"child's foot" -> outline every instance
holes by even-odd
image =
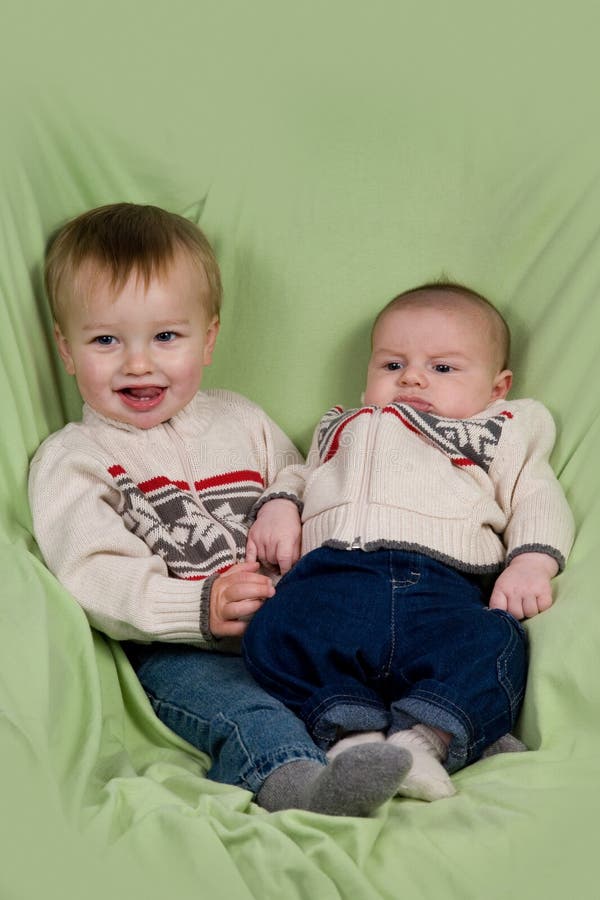
[[[429,801],[445,798],[453,796],[456,792],[448,774],[441,761],[446,755],[446,746],[440,737],[430,728],[419,724],[408,730],[397,731],[387,737],[386,744],[409,750],[413,759],[413,765],[397,790],[398,795]]]
[[[347,735],[331,746],[327,753],[327,757],[330,761],[343,752],[353,746],[371,743],[381,743],[385,741],[385,734],[381,731],[367,731],[363,732],[355,732]]]
[[[359,816],[369,816],[380,806],[395,795],[411,766],[412,758],[407,750],[383,742],[353,746],[336,756],[324,769],[305,794],[306,809],[332,815]]]
[[[375,812],[377,808],[394,796],[411,765],[411,756],[405,749],[384,743],[375,743],[350,747],[325,766],[317,762],[302,760],[289,763],[274,771],[266,780],[257,797],[257,802],[270,811],[294,808],[303,809],[329,815],[366,817]]]
[[[482,754],[482,758],[485,758],[502,753],[521,752],[527,751],[526,745],[513,735],[509,733],[503,736],[487,747]]]

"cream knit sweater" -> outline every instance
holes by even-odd
[[[478,416],[459,421],[419,412],[407,405],[391,404],[383,408],[369,406],[345,411],[336,406],[325,414],[316,430],[306,465],[294,465],[281,472],[256,507],[277,495],[297,500],[302,507],[303,531],[303,555],[322,545],[369,550],[386,547],[419,551],[459,569],[475,573],[495,573],[519,553],[534,551],[548,553],[563,568],[575,534],[572,515],[548,460],[555,438],[554,424],[548,410],[535,400],[497,401]]]
[[[225,391],[200,392],[183,411],[164,424],[145,430],[107,419],[84,406],[83,422],[69,424],[42,443],[31,464],[29,485],[35,537],[49,568],[82,605],[92,625],[115,639],[154,640],[191,643],[222,650],[233,648],[240,643],[213,639],[208,628],[209,596],[213,578],[244,557],[251,510],[264,488],[271,484],[280,469],[302,459],[292,444],[259,407],[242,397]]]

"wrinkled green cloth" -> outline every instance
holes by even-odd
[[[596,43],[600,14],[593,2],[504,4],[310,1],[177,0],[169,5],[110,0],[96,6],[69,0],[21,2],[4,0],[0,28],[0,384],[1,419],[0,460],[0,797],[2,801],[0,896],[5,900],[154,897],[309,900],[469,900],[593,898],[599,892],[593,876],[600,788],[600,630],[595,569],[600,520],[597,448],[600,401],[596,375],[600,345],[600,127],[596,113],[599,64]],[[495,300],[514,327],[514,396],[536,396],[551,409],[560,432],[552,460],[575,513],[579,533],[566,571],[555,583],[555,608],[529,623],[532,668],[518,734],[531,751],[493,756],[455,775],[456,797],[432,804],[393,799],[372,819],[337,819],[296,811],[267,815],[242,791],[205,780],[206,760],[159,724],[118,646],[91,632],[81,610],[45,568],[34,545],[26,496],[27,463],[42,438],[79,414],[77,390],[58,364],[40,277],[44,246],[55,227],[86,208],[118,200],[155,203],[192,216],[210,236],[222,265],[225,291],[222,332],[206,384],[240,391],[263,405],[305,451],[318,412],[334,403],[355,405],[362,390],[372,316],[397,291],[443,276],[467,283]]]

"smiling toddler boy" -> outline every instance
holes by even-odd
[[[36,538],[48,566],[81,604],[92,626],[122,643],[155,711],[165,724],[212,758],[209,778],[247,788],[268,811],[294,807],[338,815],[368,815],[392,795],[410,763],[410,754],[400,748],[352,748],[330,764],[309,737],[303,723],[250,679],[239,655],[239,640],[250,618],[274,589],[256,562],[243,561],[253,505],[283,466],[301,460],[293,445],[258,406],[230,391],[200,391],[204,368],[210,364],[218,332],[221,285],[218,263],[202,231],[186,219],[155,207],[123,203],[94,209],[66,224],[51,243],[46,262],[46,284],[54,315],[56,344],[67,372],[75,376],[84,403],[82,421],[69,424],[43,442],[30,467],[30,497]]]

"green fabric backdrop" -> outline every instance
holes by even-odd
[[[596,583],[600,474],[596,464],[600,406],[597,372],[600,324],[600,142],[597,39],[600,13],[595,2],[418,2],[175,0],[169,2],[4,0],[0,14],[0,398],[2,414],[0,501],[0,898],[149,897],[312,900],[424,900],[599,897],[595,863],[600,795],[600,625]],[[26,493],[27,463],[41,439],[79,413],[79,397],[57,363],[41,282],[44,243],[55,226],[86,208],[117,200],[156,203],[196,218],[212,240],[223,269],[225,292],[222,334],[206,383],[241,391],[264,405],[305,451],[318,413],[333,403],[356,404],[362,386],[371,316],[396,292],[442,274],[471,284],[495,300],[513,324],[517,376],[513,396],[536,395],[550,407],[561,430],[553,460],[577,517],[578,536],[567,571],[557,580],[555,608],[528,624],[532,650],[531,676],[519,732],[532,751],[483,761],[456,775],[457,797],[434,804],[393,800],[371,820],[337,819],[296,811],[268,816],[242,791],[205,781],[206,761],[158,723],[118,647],[91,633],[81,610],[45,569],[33,542]]]

